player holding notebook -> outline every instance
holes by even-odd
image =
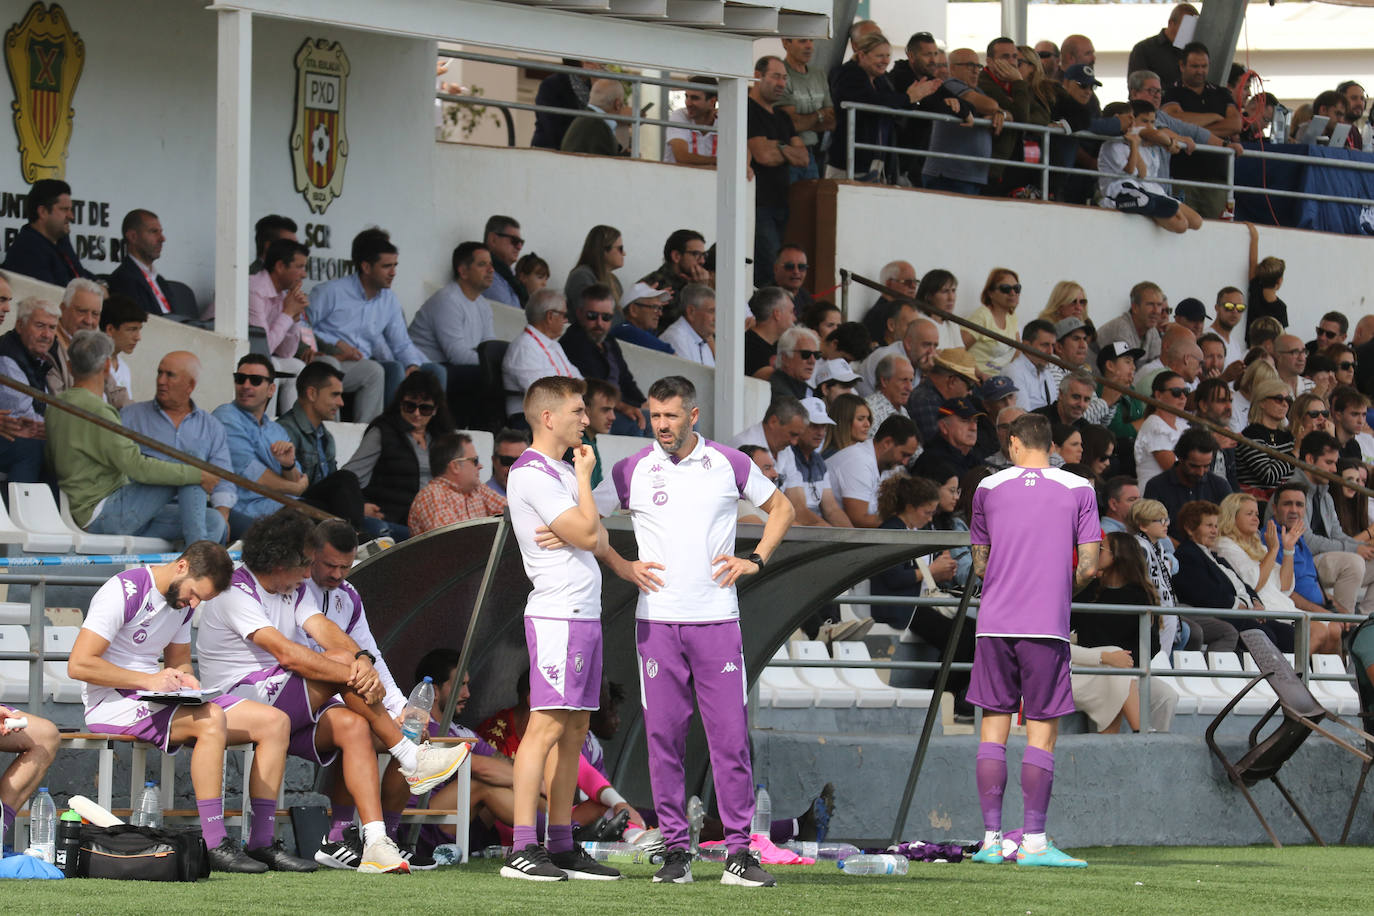
[[[975,653],[968,700],[984,710],[976,762],[976,778],[985,826],[985,841],[972,860],[983,863],[1002,863],[1001,808],[1007,780],[1006,746],[1013,714],[1024,705],[1028,742],[1021,769],[1024,816],[1024,839],[1016,854],[1018,866],[1086,867],[1086,862],[1066,855],[1046,839],[1045,820],[1053,783],[1054,751],[1059,717],[1074,712],[1070,683],[1069,617],[1072,593],[1089,582],[1096,568],[1101,531],[1093,486],[1088,480],[1049,465],[1050,424],[1044,416],[1029,413],[1011,422],[1007,452],[1014,465],[982,481],[973,497],[970,531],[974,571],[983,577]]]
[[[583,380],[554,376],[536,380],[525,393],[524,412],[533,432],[533,443],[512,465],[507,484],[508,507],[526,573],[533,585],[525,610],[525,630],[530,662],[530,718],[514,761],[515,822],[511,853],[499,873],[504,877],[538,881],[577,879],[616,880],[620,872],[598,862],[572,841],[571,819],[549,824],[547,848],[536,836],[536,810],[542,787],[547,786],[547,811],[568,813],[572,811],[580,756],[591,711],[599,707],[601,680],[601,575],[598,558],[630,582],[645,565],[628,563],[611,550],[592,495],[591,476],[597,460],[591,448],[580,443],[587,424]],[[572,448],[575,465],[571,470],[561,457]]]
[[[655,444],[617,463],[611,475],[618,504],[631,512],[641,560],[665,572],[641,589],[636,614],[636,636],[651,782],[667,853],[653,883],[691,883],[684,769],[686,742],[694,694],[708,741],[718,804],[728,855],[721,883],[749,888],[775,885],[749,848],[754,796],[746,704],[747,686],[735,583],[740,576],[759,573],[795,517],[790,503],[745,454],[707,440],[692,430],[699,416],[694,385],[684,377],[672,376],[655,381],[647,395]],[[738,502],[742,498],[766,510],[769,518],[755,552],[746,558],[734,556]]]

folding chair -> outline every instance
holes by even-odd
[[[1340,844],[1345,846],[1358,805],[1369,773],[1374,764],[1374,743],[1366,734],[1365,749],[1369,755],[1364,760],[1340,839]],[[1368,679],[1357,672],[1356,683],[1359,697],[1361,722],[1367,732],[1374,731],[1374,686],[1369,683]]]
[[[1329,718],[1362,738],[1367,748],[1374,743],[1374,736],[1325,709],[1313,696],[1287,661],[1261,630],[1241,630],[1240,637],[1260,673],[1248,682],[1226,705],[1207,728],[1204,738],[1210,750],[1217,757],[1231,781],[1243,794],[1276,848],[1282,848],[1280,841],[1260,811],[1248,787],[1268,778],[1273,783],[1318,844],[1325,846],[1325,842],[1296,801],[1277,777],[1280,768],[1313,732],[1320,734],[1362,759],[1367,769],[1374,754],[1356,747],[1322,726],[1321,721]],[[1247,750],[1233,763],[1215,742],[1215,733],[1225,718],[1256,686],[1266,680],[1278,698],[1249,733]],[[1282,720],[1271,733],[1261,739],[1260,733],[1277,711],[1282,713]]]

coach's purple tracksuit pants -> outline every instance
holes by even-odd
[[[714,776],[717,803],[727,848],[731,853],[749,848],[749,830],[755,804],[746,707],[747,689],[740,628],[737,622],[682,624],[637,621],[637,643],[651,785],[663,839],[668,848],[685,848],[689,845],[684,764],[688,728],[693,709],[693,688],[700,708]]]

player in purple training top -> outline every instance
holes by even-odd
[[[695,694],[709,746],[717,800],[728,856],[721,883],[749,887],[773,886],[775,882],[750,850],[750,824],[754,808],[754,785],[749,750],[746,678],[735,583],[740,576],[759,573],[795,518],[791,503],[742,452],[706,440],[692,429],[699,418],[694,385],[681,376],[658,379],[649,389],[647,402],[655,440],[651,446],[617,463],[611,473],[618,505],[630,510],[641,561],[664,572],[640,592],[636,613],[636,635],[651,784],[667,853],[654,883],[692,882],[683,758]],[[739,499],[743,498],[768,512],[768,520],[754,553],[746,558],[734,555]]]
[[[983,480],[973,497],[970,530],[974,571],[983,577],[974,660],[967,700],[984,710],[976,762],[976,778],[986,831],[983,845],[972,859],[984,863],[1003,863],[1001,808],[1007,778],[1006,745],[1013,714],[1023,707],[1027,725],[1028,744],[1021,767],[1025,835],[1015,857],[1019,866],[1086,867],[1086,862],[1068,856],[1046,840],[1045,819],[1053,782],[1054,750],[1059,718],[1074,711],[1070,682],[1069,618],[1072,593],[1089,582],[1096,568],[1101,531],[1093,486],[1088,480],[1049,465],[1051,426],[1045,417],[1029,413],[1011,422],[1007,451],[1014,465]]]

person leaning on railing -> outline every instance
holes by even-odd
[[[832,89],[836,105],[847,101],[896,109],[910,108],[919,98],[920,87],[914,83],[903,94],[896,91],[886,73],[891,57],[890,42],[880,34],[869,34],[858,40],[854,57],[840,68]],[[894,147],[896,141],[895,120],[889,115],[868,111],[856,111],[854,115],[854,142]],[[897,177],[897,161],[894,154],[872,150],[855,150],[855,179],[893,184]],[[847,178],[849,144],[847,115],[839,119],[833,132],[826,178]]]

